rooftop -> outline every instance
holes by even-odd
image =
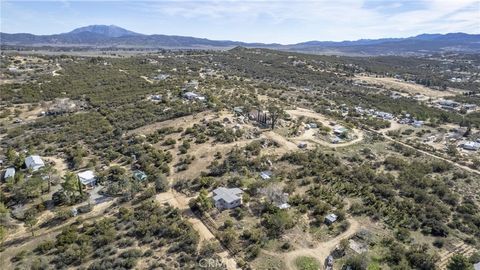
[[[242,198],[241,197],[240,195],[244,192],[241,189],[237,188],[228,188],[220,187],[214,190],[213,191],[213,198],[215,201],[222,200],[228,203],[234,202],[235,201]]]

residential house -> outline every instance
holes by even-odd
[[[13,178],[15,175],[15,168],[11,167],[12,168],[7,168],[4,174],[4,178],[5,180],[9,178]]]
[[[205,97],[193,92],[185,92],[183,95],[184,98],[188,100],[195,100],[204,101],[205,99]]]
[[[133,173],[133,178],[138,181],[143,181],[147,179],[147,174],[146,176],[145,172],[139,170],[135,170]]]
[[[88,188],[92,188],[96,185],[96,181],[97,179],[93,171],[89,170],[85,171],[84,171],[77,174],[79,180],[82,185]]]
[[[333,131],[335,135],[340,136],[344,136],[348,133],[348,129],[342,126],[337,126],[335,127],[334,127]]]
[[[213,190],[213,197],[214,203],[217,209],[222,210],[227,209],[231,209],[240,206],[242,203],[242,195],[243,191],[241,189],[237,188],[228,188],[220,187]]]
[[[45,165],[42,159],[37,155],[30,155],[32,156],[28,156],[25,160],[25,162],[27,169],[31,169],[32,171],[36,171],[45,166]]]
[[[454,101],[448,100],[442,100],[437,103],[439,104],[441,108],[449,110],[452,110],[460,106],[460,103]]]
[[[480,143],[472,141],[468,141],[463,144],[463,149],[472,151],[476,151],[480,149]]]
[[[336,214],[330,213],[332,214],[328,214],[325,218],[325,223],[328,225],[330,225],[337,221],[338,217]]]

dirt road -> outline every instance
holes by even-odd
[[[216,241],[214,234],[207,228],[201,220],[196,217],[189,207],[188,202],[194,197],[188,197],[171,189],[169,191],[156,195],[156,201],[162,204],[167,203],[181,210],[182,214],[186,216],[189,223],[191,223],[193,228],[199,233],[201,242],[211,240]],[[222,260],[228,270],[238,269],[237,266],[236,261],[231,257],[227,251],[223,251],[217,254]]]
[[[7,236],[3,243],[6,248],[3,252],[0,253],[0,264],[3,268],[1,269],[12,269],[13,265],[10,259],[22,250],[33,250],[37,245],[45,240],[54,240],[57,235],[66,227],[77,221],[77,219],[71,218],[60,226],[57,226],[53,228],[37,229],[34,237],[31,236],[31,232],[23,229],[16,233],[11,234]],[[114,200],[112,200],[94,206],[92,211],[80,216],[85,221],[97,219],[105,215],[103,212],[113,204]]]
[[[480,171],[471,168],[457,163],[453,161],[436,155],[420,149],[414,147],[410,145],[400,141],[394,139],[389,136],[377,131],[369,129],[367,129],[368,131],[373,132],[384,137],[386,139],[390,141],[398,143],[406,147],[417,151],[425,155],[438,159],[442,160],[451,164],[457,167],[475,174],[480,175]]]
[[[336,144],[316,138],[315,135],[316,129],[310,129],[305,131],[302,135],[291,139],[296,144],[303,141],[310,141],[314,143],[319,144],[323,146],[335,148],[349,146],[358,143],[364,139],[363,131],[356,129],[352,129],[355,139],[351,140],[352,141],[338,143]],[[291,115],[295,117],[306,117],[315,119],[321,122],[325,126],[329,126],[329,124],[332,120],[320,114],[308,109],[302,108],[298,108],[294,110],[287,110],[286,112]]]
[[[343,233],[328,241],[321,243],[316,247],[312,248],[302,248],[298,249],[285,253],[281,253],[273,252],[262,250],[266,254],[278,257],[283,259],[286,265],[288,270],[296,270],[295,263],[295,259],[301,256],[307,256],[312,257],[316,259],[323,264],[324,260],[328,257],[332,250],[339,244],[341,240],[350,238],[360,229],[360,225],[356,220],[352,218],[347,219],[350,224],[349,228]]]

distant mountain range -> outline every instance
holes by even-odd
[[[201,38],[183,36],[161,35],[146,35],[133,32],[114,25],[93,25],[75,29],[71,32],[51,35],[36,35],[25,33],[10,34],[6,33],[0,33],[0,45],[30,46],[73,47],[94,47],[98,48],[113,47],[120,48],[153,49],[161,48],[174,49],[227,49],[237,46],[256,48],[269,48],[273,49],[314,53],[331,54],[364,55],[389,55],[422,54],[449,51],[457,52],[480,53],[480,35],[476,34],[457,33],[441,34],[424,34],[413,37],[405,38],[365,39],[350,41],[335,42],[331,41],[311,41],[288,45],[256,43],[252,43],[224,40],[212,40]]]

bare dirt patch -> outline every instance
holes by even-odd
[[[357,76],[358,80],[373,84],[377,84],[381,85],[385,88],[399,91],[408,93],[413,95],[418,94],[424,95],[433,98],[446,97],[450,96],[454,96],[458,93],[451,91],[444,91],[434,90],[424,86],[399,80],[394,78],[384,77],[380,78],[365,76]]]

